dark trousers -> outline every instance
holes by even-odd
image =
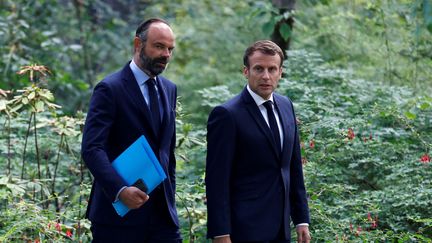
[[[179,228],[173,223],[168,211],[165,200],[163,196],[163,191],[159,188],[151,193],[151,200],[148,201],[146,206],[150,207],[150,215],[144,219],[142,225],[127,226],[115,225],[108,225],[100,223],[92,223],[91,229],[93,237],[92,243],[159,243],[181,243],[182,241],[179,231]]]
[[[248,242],[240,241],[232,241],[232,243],[290,243],[290,239],[285,239],[284,232],[284,224],[281,225],[283,226],[281,226],[277,236],[276,239],[264,241],[246,241]]]

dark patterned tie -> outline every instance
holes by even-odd
[[[271,130],[275,141],[277,146],[279,152],[281,149],[281,144],[279,130],[276,120],[273,110],[272,103],[272,101],[267,101],[262,105],[264,105],[267,111],[268,118],[269,124]]]
[[[150,103],[150,108],[152,120],[153,125],[157,135],[159,131],[161,123],[160,115],[159,102],[158,96],[156,88],[156,83],[155,79],[151,78],[145,83],[149,86],[148,87]]]

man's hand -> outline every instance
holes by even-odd
[[[225,236],[221,237],[218,237],[213,239],[212,242],[215,243],[231,243],[231,241],[230,236]]]
[[[136,209],[142,206],[149,198],[149,196],[138,188],[132,186],[126,188],[120,193],[119,198],[128,208],[132,209]]]
[[[308,226],[304,225],[301,225],[296,227],[297,237],[297,242],[300,243],[310,243],[311,237],[310,235]]]

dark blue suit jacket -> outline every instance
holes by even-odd
[[[95,87],[91,100],[83,135],[82,148],[82,157],[94,177],[94,181],[87,211],[87,217],[93,222],[114,225],[136,225],[143,224],[150,211],[145,203],[140,209],[132,210],[122,218],[117,215],[112,205],[119,190],[126,185],[122,178],[118,175],[111,165],[112,161],[140,136],[144,135],[158,158],[168,178],[162,183],[167,209],[174,223],[178,226],[178,222],[174,199],[175,187],[175,159],[174,155],[175,141],[175,127],[176,87],[171,81],[159,76],[158,88],[163,107],[163,117],[160,135],[156,135],[151,124],[150,111],[141,92],[136,80],[128,64],[123,69],[108,76]]]
[[[292,103],[288,98],[274,93],[274,101],[278,110],[284,133],[282,153],[276,146],[270,130],[252,96],[245,89],[238,95],[224,104],[213,109],[208,119],[207,138],[208,145],[206,171],[206,179],[208,218],[208,237],[230,234],[233,241],[258,241],[275,239],[283,223],[285,227],[285,236],[288,240],[290,236],[289,226],[291,218],[295,224],[302,223],[309,223],[309,214],[303,177],[299,139],[294,111]]]

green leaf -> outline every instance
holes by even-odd
[[[264,24],[262,28],[263,31],[266,36],[270,36],[274,29],[275,23],[274,25],[273,21],[270,20],[270,21]]]
[[[27,98],[30,100],[34,99],[35,97],[35,92],[31,92],[28,96]]]
[[[40,91],[39,94],[41,96],[45,98],[50,101],[52,101],[54,98],[53,94],[51,93],[52,92],[46,89],[44,89]]]
[[[432,23],[431,23],[427,25],[427,28],[430,33],[432,33]]]
[[[6,183],[7,189],[8,187],[11,191],[13,195],[15,195],[19,196],[24,194],[25,193],[25,189],[22,186],[9,183],[7,185]]]
[[[420,106],[420,109],[423,110],[425,110],[429,108],[430,107],[432,106],[430,104],[425,102],[426,103],[422,103]]]
[[[0,111],[7,109],[6,108],[6,101],[4,100],[0,100]]]
[[[285,41],[289,39],[291,35],[291,30],[288,24],[284,23],[282,23],[279,29],[279,31],[281,35]]]
[[[417,119],[416,118],[416,114],[409,112],[405,112],[404,114],[406,117],[407,118],[411,120]]]
[[[44,102],[42,101],[37,101],[35,105],[36,112],[40,112],[44,111]]]
[[[6,185],[8,182],[9,178],[6,176],[2,177],[0,177],[0,185]]]
[[[11,111],[13,113],[17,111],[21,108],[22,108],[23,105],[21,104],[17,104],[19,105],[14,106]]]

